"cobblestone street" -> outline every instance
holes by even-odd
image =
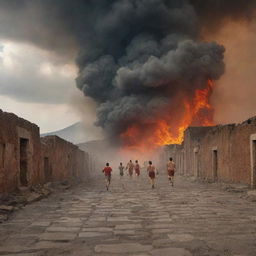
[[[14,214],[10,220],[0,225],[0,255],[38,256],[43,255],[69,255],[78,256],[101,255],[108,256],[112,255],[155,256],[218,256],[224,256],[228,255],[237,256],[256,256],[256,204],[240,197],[240,193],[232,193],[221,190],[216,184],[202,184],[191,182],[182,178],[178,178],[174,187],[170,186],[165,176],[158,176],[155,190],[152,190],[145,174],[138,179],[125,176],[121,181],[118,175],[114,174],[111,188],[107,193],[105,189],[104,176],[94,180],[89,184],[70,189],[63,193],[53,194],[48,198],[27,206]]]

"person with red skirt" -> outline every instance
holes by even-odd
[[[109,188],[111,181],[111,175],[112,169],[109,165],[109,163],[106,163],[106,165],[104,169],[101,171],[105,174],[106,186],[107,190],[109,190]]]
[[[137,175],[137,178],[140,174],[140,166],[138,162],[138,160],[136,160],[135,163],[135,167],[134,167],[136,175]]]
[[[175,163],[174,163],[172,158],[169,158],[169,162],[167,164],[167,172],[169,181],[172,186],[174,185],[174,179],[175,167],[176,169]]]
[[[153,190],[155,186],[155,183],[156,169],[154,165],[152,165],[152,161],[149,161],[149,164],[147,168],[148,175],[150,179],[152,188]]]

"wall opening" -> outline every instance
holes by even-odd
[[[256,187],[256,136],[254,135],[255,136],[251,136],[251,188],[255,189]]]
[[[45,182],[48,182],[52,180],[52,174],[50,166],[49,159],[48,157],[44,157],[44,172]]]
[[[215,150],[212,150],[212,163],[213,175],[214,181],[217,181],[218,179],[218,153],[217,149],[213,149]]]
[[[199,155],[198,151],[194,151],[194,175],[197,177],[199,177]]]
[[[5,150],[5,144],[4,143],[0,143],[0,168],[4,168],[4,164]]]
[[[185,170],[184,172],[185,168],[185,157],[184,152],[182,149],[181,159],[181,163],[182,161],[181,166],[181,174],[184,175]]]
[[[20,138],[20,182],[21,186],[27,186],[28,184],[28,150],[29,140],[24,138]]]

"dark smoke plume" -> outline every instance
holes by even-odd
[[[14,38],[18,36],[17,40],[29,41],[42,47],[56,51],[68,52],[73,49],[78,49],[77,64],[79,68],[79,73],[77,79],[77,86],[85,95],[93,98],[98,104],[98,125],[105,129],[110,136],[116,136],[125,131],[131,122],[135,122],[154,126],[155,119],[161,112],[168,108],[178,109],[177,98],[178,94],[193,95],[196,89],[204,89],[208,79],[217,80],[224,72],[224,47],[214,42],[200,42],[200,33],[202,28],[215,29],[226,19],[239,18],[251,19],[254,1],[232,0],[109,0],[33,0],[23,0],[17,1],[11,0],[9,1],[0,1],[1,12],[3,15],[1,19],[0,34],[8,38]],[[16,22],[15,28],[5,29],[15,20],[18,14],[21,22]]]

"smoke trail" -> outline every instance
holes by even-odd
[[[146,1],[141,0],[137,1],[113,1],[103,10],[97,12],[94,20],[95,24],[91,24],[92,31],[87,31],[88,35],[84,38],[96,38],[92,41],[85,40],[83,44],[85,48],[80,53],[78,60],[80,70],[76,85],[87,95],[94,98],[99,104],[97,125],[102,126],[111,137],[124,133],[133,122],[147,130],[155,129],[160,116],[168,109],[181,108],[176,99],[181,93],[192,97],[196,89],[204,89],[208,79],[217,79],[224,73],[224,66],[223,59],[224,47],[217,44],[198,41],[200,28],[195,10],[188,1],[170,1],[156,0]]]

